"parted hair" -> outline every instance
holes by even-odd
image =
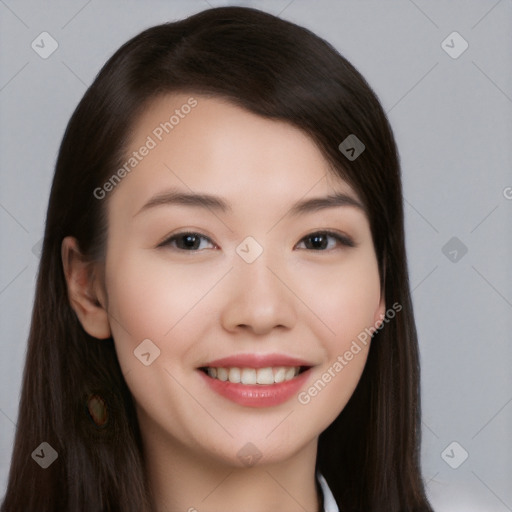
[[[400,162],[392,130],[377,96],[359,72],[332,45],[305,28],[253,8],[222,7],[205,10],[180,21],[166,23],[146,29],[121,46],[105,64],[80,101],[67,126],[58,154],[47,213],[42,254],[38,272],[14,446],[2,512],[150,512],[154,506],[146,477],[141,438],[133,401],[120,369],[112,339],[98,340],[86,334],[70,305],[61,258],[61,244],[64,236],[76,236],[81,250],[91,261],[103,258],[107,234],[107,199],[100,201],[93,194],[126,159],[127,144],[134,126],[145,107],[159,95],[178,92],[216,96],[266,118],[282,120],[300,129],[314,140],[336,174],[352,186],[366,206],[386,304],[398,303],[403,307],[393,320],[374,333],[363,374],[350,400],[334,422],[320,435],[315,468],[324,475],[342,512],[433,512],[426,497],[420,466],[420,376],[418,346],[407,269]],[[109,408],[108,422],[99,429],[87,413],[86,400],[93,392],[102,397]],[[45,440],[58,452],[58,459],[45,470],[33,461],[30,454]],[[365,151],[352,162],[339,151],[339,143],[353,133],[365,144]]]

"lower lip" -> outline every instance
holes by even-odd
[[[240,405],[251,407],[267,407],[276,406],[286,402],[299,391],[309,377],[311,368],[309,368],[293,379],[276,384],[268,385],[248,385],[219,380],[219,379],[209,377],[206,373],[201,370],[197,370],[212,390],[216,392],[220,395]]]

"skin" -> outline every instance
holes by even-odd
[[[359,381],[367,358],[369,343],[305,406],[294,396],[282,405],[264,408],[245,407],[232,402],[208,389],[196,369],[204,362],[239,353],[282,353],[308,360],[314,367],[303,390],[307,390],[351,345],[363,329],[379,325],[385,310],[369,223],[364,211],[354,206],[333,207],[293,217],[287,213],[294,202],[339,191],[359,199],[346,182],[333,175],[325,158],[309,136],[286,122],[265,119],[220,99],[194,95],[199,104],[102,200],[108,201],[108,237],[105,261],[91,264],[80,257],[75,240],[67,236],[62,243],[62,257],[72,305],[86,331],[99,340],[113,336],[121,367],[136,404],[150,484],[158,511],[317,511],[319,506],[314,473],[318,437],[342,411]],[[181,94],[158,97],[136,122],[127,155],[141,147],[155,128],[192,96]],[[195,206],[165,205],[139,211],[150,197],[169,188],[219,195],[231,205],[231,211],[223,212]],[[163,247],[156,247],[171,234],[186,231],[198,232],[205,236],[196,252],[178,248],[179,239]],[[345,246],[329,235],[325,249],[313,249],[310,235],[328,229],[353,238],[355,247]],[[263,247],[263,253],[250,265],[237,254],[236,247],[249,235]],[[146,367],[133,354],[143,339],[150,339],[160,350],[160,356]],[[263,456],[256,464],[248,468],[236,453],[250,441]]]

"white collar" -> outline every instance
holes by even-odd
[[[324,507],[324,512],[339,512],[339,509],[337,505],[333,495],[324,477],[319,473],[317,473],[317,478],[320,484],[322,491],[323,495]]]

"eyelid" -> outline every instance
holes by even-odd
[[[342,245],[348,247],[356,247],[357,245],[352,238],[348,235],[342,232],[336,231],[338,230],[324,229],[320,228],[310,232],[302,237],[298,243],[304,242],[303,240],[316,234],[322,234],[330,236],[334,238]],[[314,252],[330,252],[325,250],[324,250],[311,251]]]
[[[303,236],[294,247],[301,243],[307,238],[317,234],[322,234],[333,237],[342,245],[346,247],[356,247],[357,245],[351,237],[345,233],[330,229],[324,229],[318,228]],[[158,243],[157,248],[162,247],[169,246],[171,242],[180,236],[185,235],[193,235],[206,240],[218,249],[219,247],[210,237],[198,231],[188,229],[190,230],[183,230],[172,234],[165,237],[164,240]],[[202,252],[202,250],[192,250],[188,251],[180,248],[173,248],[174,250],[182,252]],[[313,250],[305,248],[305,250],[313,252],[331,252],[327,250]]]
[[[206,240],[217,248],[218,246],[210,237],[198,231],[192,229],[188,229],[173,233],[165,237],[162,241],[157,244],[156,248],[168,246],[173,241],[180,236],[187,235],[194,235],[200,238],[206,239]],[[202,252],[200,251],[187,251],[177,248],[172,248],[178,251],[185,252]]]

